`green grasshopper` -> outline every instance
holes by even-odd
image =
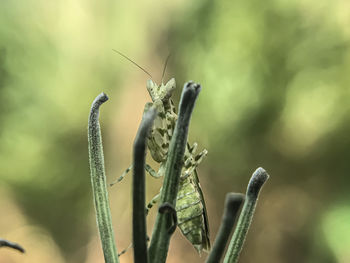
[[[197,143],[194,143],[192,148],[188,142],[184,156],[184,163],[181,174],[175,209],[178,222],[178,226],[185,237],[189,240],[199,253],[210,250],[209,229],[206,207],[203,195],[196,170],[197,166],[207,154],[207,149],[196,155]],[[155,106],[157,110],[157,115],[149,135],[147,145],[153,159],[160,164],[158,172],[154,171],[147,163],[145,166],[146,171],[152,176],[156,178],[164,176],[165,172],[165,167],[170,141],[176,124],[177,116],[174,104],[171,98],[172,94],[176,87],[175,81],[174,77],[165,84],[158,85],[151,80],[147,81],[147,89],[153,101],[145,104],[145,112],[151,107]],[[160,200],[160,192],[150,202],[146,208],[146,213]],[[116,182],[120,182],[132,167],[130,166]],[[117,51],[121,55],[126,58],[140,68],[149,75],[149,73],[124,55]],[[165,65],[163,75],[165,70],[166,64]]]

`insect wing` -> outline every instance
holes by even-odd
[[[197,192],[200,194],[202,202],[203,208],[204,229],[205,236],[203,236],[203,249],[206,251],[210,251],[209,226],[206,206],[203,193],[200,185],[198,175],[196,169],[195,169],[193,174],[195,185],[196,189],[197,187]]]

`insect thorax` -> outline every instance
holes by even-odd
[[[172,93],[176,86],[174,79],[172,77],[166,84],[162,84],[159,86],[150,79],[147,83],[147,89],[152,99],[153,103],[152,105],[156,107],[157,112],[157,116],[149,136],[148,145],[152,158],[156,161],[160,163],[165,162],[170,142],[173,132],[177,118],[174,105],[171,99]]]

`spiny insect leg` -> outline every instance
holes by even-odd
[[[206,155],[207,155],[208,151],[205,149],[193,158],[192,156],[185,161],[185,166],[188,167],[182,175],[181,174],[182,179],[186,179],[189,175],[193,173],[193,172],[201,162]],[[190,163],[192,164],[189,164]]]
[[[119,253],[118,252],[118,257],[119,257],[124,254],[132,247],[133,247],[133,243],[130,243],[130,244],[127,248],[123,250]],[[151,241],[150,240],[150,239],[147,235],[147,242]]]
[[[133,243],[130,243],[130,244],[127,248],[123,250],[119,253],[118,252],[118,257],[119,257],[124,254],[132,247],[133,247]],[[150,240],[149,236],[147,236],[147,242],[151,241]]]
[[[189,152],[193,155],[194,155],[197,149],[198,145],[196,142],[194,142],[192,147],[189,148]]]
[[[145,167],[145,169],[152,177],[157,178],[161,177],[162,176],[158,174],[150,165],[146,164]]]
[[[110,186],[112,186],[117,183],[118,183],[124,179],[124,178],[127,174],[132,169],[132,165],[130,165],[123,173],[119,178],[111,183],[110,182]]]
[[[154,196],[146,207],[145,209],[146,217],[148,214],[150,209],[159,201],[160,197],[160,193],[159,193],[155,196]],[[133,247],[133,243],[131,243],[127,248],[123,250],[119,253],[118,252],[118,256],[120,256],[124,254],[132,247]],[[147,241],[149,241],[149,237],[147,237]]]
[[[158,193],[157,195],[153,197],[146,207],[146,215],[148,215],[150,209],[160,200],[160,195],[162,194]]]
[[[159,213],[170,213],[172,217],[173,221],[173,225],[168,229],[168,233],[171,234],[176,230],[177,224],[177,214],[175,209],[174,206],[169,203],[165,202],[166,203],[161,204],[158,209]]]
[[[194,159],[195,159],[195,161],[197,164],[198,165],[208,153],[208,152],[205,148],[204,150],[197,155],[196,155]]]
[[[118,257],[119,257],[124,254],[132,247],[133,247],[133,243],[131,243],[127,248],[123,250],[119,253],[118,252]]]
[[[168,124],[168,133],[170,137],[174,134],[173,133],[176,123],[177,119],[177,115],[175,113],[171,113],[167,112],[166,115],[166,121]]]
[[[123,173],[119,178],[111,183],[110,182],[110,186],[112,186],[117,183],[118,183],[124,179],[126,175],[130,172],[133,166],[131,164]],[[153,177],[156,178],[158,178],[162,175],[158,175],[156,171],[153,169],[152,169],[150,165],[146,164],[145,166],[145,170]]]

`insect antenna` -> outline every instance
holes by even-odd
[[[142,67],[135,62],[131,59],[119,51],[114,49],[112,49],[112,50],[120,55],[132,63],[148,75],[153,81],[153,78],[152,78],[151,74]]]
[[[163,85],[163,81],[166,69],[169,59],[171,55],[170,52],[166,59],[163,69],[161,81],[161,82]]]

